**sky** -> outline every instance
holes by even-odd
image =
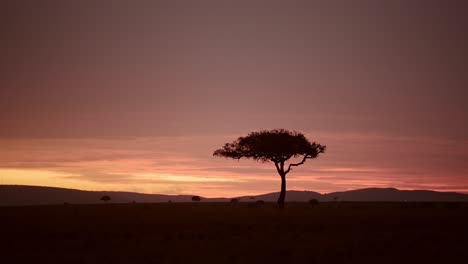
[[[287,175],[287,189],[309,190],[323,193],[373,187],[468,192],[468,72],[468,42],[466,8],[464,1],[373,1],[369,0],[345,1],[221,1],[128,1],[8,0],[1,3],[0,77],[0,183],[64,187],[88,190],[110,190],[173,194],[195,194],[208,197],[236,196],[279,191],[280,181],[273,164],[244,160],[239,161],[213,157],[214,150],[252,131],[281,128],[302,132],[311,140],[327,146],[327,152],[317,159],[308,161]]]

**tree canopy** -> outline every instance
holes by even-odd
[[[293,166],[298,166],[302,164],[308,159],[316,158],[319,154],[325,152],[326,146],[321,145],[314,142],[311,143],[303,134],[295,131],[291,131],[283,129],[276,129],[272,130],[265,130],[257,132],[252,132],[244,137],[240,137],[235,141],[231,143],[227,143],[220,149],[216,150],[213,154],[215,156],[237,159],[245,158],[265,162],[270,161],[280,165],[291,158],[302,156],[302,161],[295,164],[290,164],[285,172],[288,173]]]

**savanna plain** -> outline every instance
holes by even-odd
[[[192,202],[194,203],[119,204],[77,205],[73,204],[38,206],[0,207],[1,253],[1,263],[465,263],[468,258],[468,203],[360,202],[324,202],[314,205],[307,203],[288,203],[283,211],[273,203],[258,204],[253,202],[229,203]]]

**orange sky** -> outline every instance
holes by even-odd
[[[174,194],[198,194],[209,197],[226,196],[236,196],[277,191],[279,187],[279,178],[272,164],[264,164],[246,160],[238,161],[212,157],[212,150],[237,137],[229,135],[221,136],[208,136],[144,138],[72,139],[15,139],[3,140],[0,155],[0,172],[4,184],[20,184],[64,187],[91,190],[114,190]],[[288,189],[321,191],[328,192],[370,187],[394,187],[402,189],[430,189],[444,191],[468,192],[467,170],[462,163],[468,142],[449,141],[437,142],[430,138],[388,138],[376,135],[342,135],[316,132],[314,138],[311,134],[307,137],[327,144],[328,152],[316,160],[309,160],[288,175]],[[452,168],[448,173],[447,166]],[[421,149],[425,150],[421,156]]]
[[[468,95],[466,13],[462,1],[397,0],[393,1],[358,0],[354,1],[263,1],[259,0],[239,1],[206,0],[194,1],[115,1],[110,2],[49,0],[39,1],[6,1],[0,12],[3,27],[0,49],[0,174],[3,184],[47,185],[93,190],[115,190],[173,194],[184,193],[206,196],[233,196],[278,191],[280,182],[272,164],[228,160],[212,157],[212,152],[226,143],[255,130],[281,128],[303,132],[312,140],[327,145],[327,153],[293,171],[288,177],[288,189],[328,192],[369,187],[388,187],[468,192],[468,128],[466,99]]]

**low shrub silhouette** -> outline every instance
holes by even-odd
[[[261,207],[266,203],[262,200],[258,200],[254,202],[248,204],[248,208],[257,208]]]
[[[309,203],[312,207],[317,207],[319,203],[320,202],[316,199],[311,199],[310,198]]]
[[[199,196],[192,196],[191,200],[197,202],[201,201],[201,197]]]
[[[106,202],[110,201],[111,199],[111,197],[107,195],[105,195],[101,197],[100,200]]]

